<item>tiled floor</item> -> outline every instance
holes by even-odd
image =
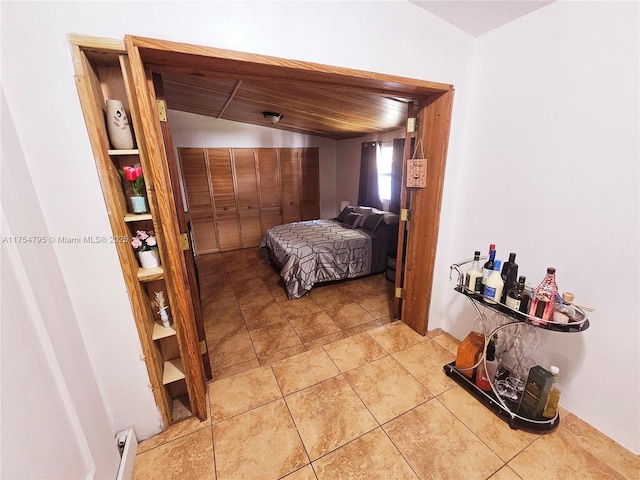
[[[209,260],[215,273],[203,275],[203,293],[216,297],[206,309],[225,307],[227,321],[210,324],[209,346],[216,375],[208,390],[210,413],[206,422],[191,418],[140,444],[134,472],[135,479],[312,479],[550,479],[636,479],[640,470],[639,458],[563,409],[560,427],[551,434],[539,435],[511,429],[443,373],[442,365],[453,360],[458,341],[442,331],[433,331],[423,338],[401,322],[388,323],[381,306],[388,287],[379,276],[321,288],[304,299],[287,303],[268,270],[253,259],[247,264],[238,253]],[[250,267],[259,273],[260,282],[242,272]],[[233,291],[239,298],[234,310],[231,299]],[[265,306],[251,300],[258,296]],[[227,275],[228,283],[217,280]]]

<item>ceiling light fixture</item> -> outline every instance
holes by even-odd
[[[264,118],[270,122],[271,124],[275,124],[279,122],[283,117],[283,115],[279,113],[264,111],[266,112],[262,112]]]

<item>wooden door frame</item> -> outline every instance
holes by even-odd
[[[412,189],[404,193],[411,203],[411,220],[400,222],[400,229],[406,229],[405,266],[398,257],[399,268],[404,268],[404,297],[402,301],[401,320],[422,335],[426,334],[431,299],[440,214],[453,99],[453,85],[293,60],[195,45],[127,35],[125,41],[133,71],[144,72],[147,68],[153,71],[203,75],[224,73],[235,76],[279,80],[311,82],[388,95],[409,96],[419,102],[416,141],[421,140],[428,162],[428,186],[423,189]],[[143,77],[134,75],[137,96],[149,98],[147,111],[142,111],[147,144],[158,144],[160,128],[155,104],[149,97],[149,88]],[[165,163],[161,149],[151,149],[152,162]],[[171,208],[167,206],[162,222],[171,221]],[[168,178],[166,188],[171,188]],[[399,244],[399,254],[403,247]]]

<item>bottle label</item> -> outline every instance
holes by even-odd
[[[474,292],[478,292],[478,293],[482,291],[482,277],[480,276],[475,278],[475,285],[472,286]]]
[[[496,288],[485,285],[484,292],[484,296],[496,300]]]
[[[507,296],[505,302],[507,307],[508,307],[514,310],[519,310],[521,305],[521,300],[518,300],[513,298],[509,296]]]

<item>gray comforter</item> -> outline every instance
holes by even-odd
[[[268,230],[261,242],[260,249],[264,259],[272,258],[281,268],[281,276],[284,281],[288,298],[292,299],[301,297],[310,291],[315,283],[359,277],[371,273],[371,237],[361,230],[346,228],[336,221],[319,219],[286,224],[273,227]]]

